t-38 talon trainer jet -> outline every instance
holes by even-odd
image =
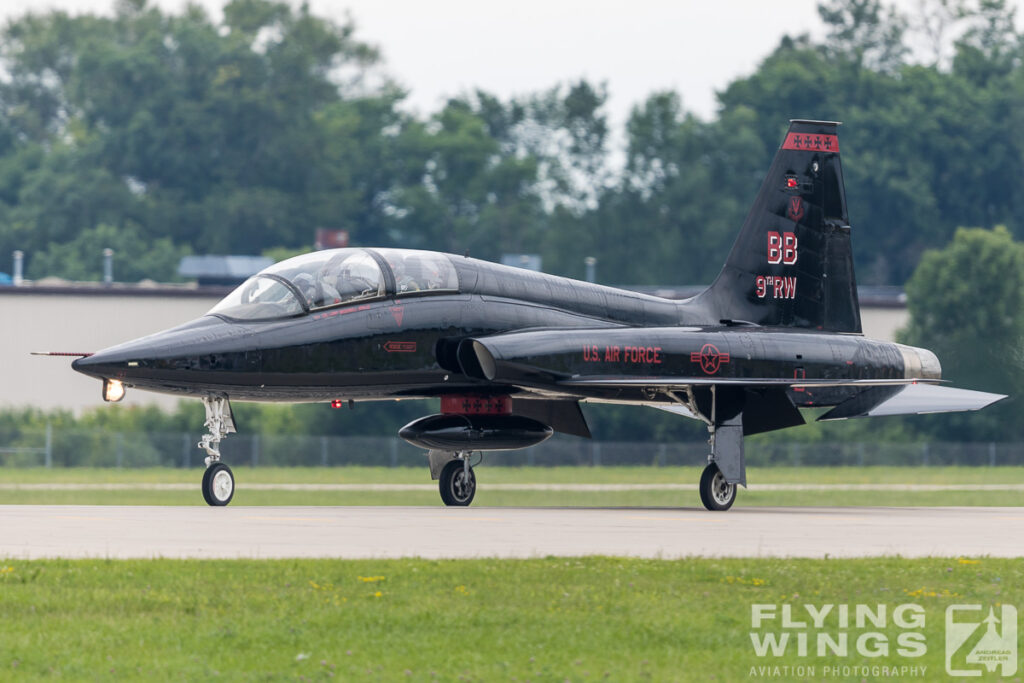
[[[220,459],[219,442],[235,429],[228,400],[281,402],[358,401],[404,398],[440,398],[441,413],[421,418],[400,429],[401,437],[428,450],[429,467],[446,505],[469,505],[477,485],[469,454],[477,450],[517,449],[537,444],[555,432],[590,436],[579,402],[603,402],[651,406],[705,422],[710,432],[710,454],[698,488],[703,503],[709,510],[726,510],[734,503],[737,485],[746,485],[743,436],[803,424],[800,407],[831,407],[821,420],[981,409],[1003,396],[940,386],[940,363],[930,351],[862,337],[836,122],[793,120],[720,275],[708,289],[688,300],[674,301],[441,253],[396,249],[334,249],[292,258],[260,271],[196,321],[74,360],[73,369],[103,380],[103,398],[116,402],[128,387],[202,398],[208,431],[198,445],[209,455],[201,489],[209,505],[227,505],[234,492],[234,475]]]

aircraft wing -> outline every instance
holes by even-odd
[[[846,400],[818,419],[822,421],[878,416],[969,411],[976,411],[1005,398],[1005,395],[919,383],[914,383],[901,386],[884,386],[869,388]]]
[[[745,392],[744,434],[751,434],[804,423],[790,392],[841,389],[831,394],[841,402],[819,419],[831,420],[857,417],[978,410],[1005,397],[1001,395],[949,387],[933,376],[902,377],[903,372],[928,370],[920,358],[893,344],[858,338],[829,337],[825,343],[821,337],[789,333],[759,332],[756,341],[752,333],[692,328],[616,328],[608,329],[549,329],[517,332],[464,340],[459,346],[458,357],[465,375],[563,397],[598,401],[654,403],[654,394],[682,393],[694,388],[716,386]],[[860,354],[871,359],[873,367],[890,375],[883,379],[828,377],[806,378],[793,366],[809,350],[822,349],[822,345],[838,357],[833,366],[839,374]],[[733,368],[752,357],[760,361],[760,367],[779,368],[778,376],[744,376]],[[692,405],[682,409],[666,403],[677,414],[693,417]]]
[[[753,378],[647,377],[589,377],[563,380],[558,382],[558,386],[568,387],[615,388],[642,387],[681,388],[689,386],[733,385],[740,386],[782,386],[796,388],[847,386],[880,387],[885,386],[903,386],[920,383],[933,384],[942,381],[938,380],[912,378],[880,379],[858,379],[854,380],[834,379]]]

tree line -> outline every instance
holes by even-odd
[[[624,159],[611,146],[604,85],[581,80],[507,100],[479,90],[454,97],[438,110],[422,117],[402,110],[405,93],[386,76],[379,49],[360,41],[356,27],[270,0],[232,0],[217,21],[196,5],[170,14],[142,0],[119,0],[112,16],[27,13],[8,22],[0,34],[0,252],[26,251],[26,276],[100,279],[102,247],[118,249],[118,278],[170,280],[183,253],[293,253],[311,248],[316,227],[347,230],[353,244],[429,248],[497,259],[504,253],[539,253],[549,272],[582,278],[584,255],[598,258],[600,280],[613,284],[694,284],[710,281],[732,242],[790,117],[844,120],[841,133],[859,279],[863,284],[903,284],[925,249],[948,243],[957,227],[1005,225],[1018,238],[1022,230],[1024,142],[1018,120],[1024,110],[1022,43],[1005,0],[925,0],[911,17],[878,0],[826,0],[819,8],[828,30],[823,40],[787,35],[750,75],[726,84],[710,121],[691,114],[679,92],[656,92],[635,106],[626,124]],[[911,54],[906,45],[924,40],[926,48]]]
[[[480,91],[459,95],[425,117],[403,111],[404,92],[381,71],[379,50],[360,41],[355,27],[268,0],[232,0],[218,22],[194,5],[173,15],[138,0],[121,0],[111,17],[45,12],[18,16],[0,31],[0,252],[27,251],[26,277],[100,278],[102,247],[117,248],[119,278],[170,280],[183,253],[268,253],[280,256],[310,249],[316,227],[348,230],[353,244],[436,249],[496,259],[503,253],[540,253],[549,272],[582,278],[584,255],[599,258],[599,280],[613,284],[691,284],[711,281],[721,264],[791,117],[842,120],[841,138],[860,284],[906,284],[912,322],[901,340],[934,349],[955,385],[1016,395],[1024,389],[1024,125],[1024,41],[1004,0],[924,0],[913,17],[877,0],[825,0],[819,9],[828,29],[823,40],[787,35],[752,74],[729,83],[718,95],[719,110],[709,121],[687,111],[680,93],[655,92],[634,108],[626,125],[624,160],[615,162],[602,85],[581,80],[508,100]],[[981,414],[813,427],[782,433],[778,438],[1012,440],[1024,438],[1015,398]],[[266,433],[381,434],[425,413],[421,404],[331,412],[326,406],[244,406],[239,413]],[[588,407],[597,438],[625,440],[702,439],[701,425],[639,409]],[[80,423],[127,431],[188,431],[203,421],[197,405],[186,404],[173,415],[108,407]],[[27,412],[6,415],[8,429],[35,428],[47,421],[75,424],[70,414]]]

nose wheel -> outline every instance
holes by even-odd
[[[439,487],[442,500],[447,506],[469,506],[474,497],[476,489],[476,480],[474,470],[468,463],[468,452],[466,458],[452,460],[445,465],[439,477]]]
[[[233,496],[234,490],[234,478],[231,469],[224,463],[217,462],[210,465],[204,472],[202,484],[202,491],[205,501],[212,506],[225,506],[229,504]]]
[[[203,497],[209,506],[226,506],[232,500],[235,484],[233,474],[228,466],[220,462],[219,444],[228,434],[236,431],[233,418],[227,396],[210,395],[203,398],[206,415],[206,420],[204,424],[208,431],[197,445],[208,453],[205,460],[207,467],[203,475],[202,486]]]

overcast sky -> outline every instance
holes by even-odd
[[[608,82],[610,93],[609,111],[615,124],[622,124],[632,106],[658,88],[680,91],[686,108],[708,118],[715,112],[714,92],[736,77],[752,72],[784,34],[823,33],[814,0],[788,0],[784,3],[761,0],[719,0],[699,2],[688,0],[491,0],[309,0],[313,13],[342,21],[348,11],[357,23],[359,37],[382,48],[388,72],[410,91],[409,106],[423,113],[436,110],[446,97],[479,87],[502,96],[536,91],[579,77]],[[7,19],[30,10],[61,8],[74,13],[110,13],[113,0],[0,0],[0,17]],[[168,10],[179,11],[185,3],[181,0],[158,0],[154,3]],[[219,18],[219,0],[198,0]]]

